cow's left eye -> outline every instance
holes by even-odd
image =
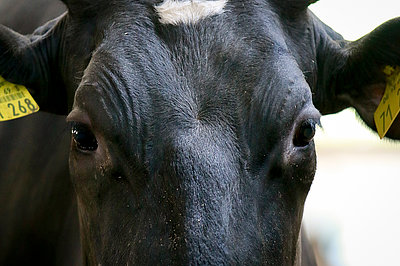
[[[89,128],[85,125],[81,123],[77,123],[75,122],[73,123],[72,124],[71,131],[73,139],[78,149],[84,151],[88,151],[88,152],[97,150],[98,146],[97,140],[96,139],[94,135]]]
[[[310,144],[315,135],[316,129],[316,124],[317,124],[314,120],[310,119],[303,121],[302,123],[295,134],[294,141],[294,145],[298,147],[304,147]]]

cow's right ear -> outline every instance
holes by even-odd
[[[326,27],[322,31],[328,33],[319,39],[320,46],[318,50],[318,85],[313,92],[313,97],[314,105],[319,109],[322,114],[328,114],[337,112],[349,107],[354,107],[361,118],[370,128],[376,131],[378,130],[375,123],[374,114],[385,92],[387,82],[387,77],[384,70],[389,66],[400,66],[400,18],[395,18],[383,24],[370,33],[358,40],[353,42],[346,41],[339,35]],[[398,116],[387,133],[387,137],[395,139],[400,139],[400,118]],[[398,98],[392,98],[396,100],[396,108],[399,107],[398,102]],[[388,111],[387,115],[392,119],[392,113]],[[388,128],[384,126],[379,129]]]
[[[67,114],[67,103],[66,90],[61,80],[60,67],[60,59],[63,34],[67,17],[66,12],[65,14],[49,22],[35,31],[32,35],[26,36],[21,35],[0,24],[0,75],[10,82],[23,85],[27,87],[41,108],[41,110],[58,114]]]

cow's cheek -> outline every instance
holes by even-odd
[[[88,155],[77,154],[77,152],[71,151],[69,160],[70,174],[76,193],[78,197],[85,197],[85,198],[89,197],[95,193],[95,189],[98,177],[95,169],[95,163],[91,157],[90,159]]]
[[[315,175],[316,169],[316,156],[315,145],[313,141],[308,147],[298,151],[290,155],[290,159],[291,177],[298,183],[303,185],[307,192],[308,192]]]
[[[78,150],[72,142],[71,147],[69,161],[70,174],[77,196],[84,202],[93,201],[99,194],[107,178],[107,174],[111,167],[109,157],[99,141],[99,146],[97,150],[93,152],[83,152]]]

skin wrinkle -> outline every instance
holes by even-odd
[[[186,95],[185,94],[181,94],[177,97],[179,98],[174,99],[174,98],[173,96],[171,100],[173,101],[172,102],[172,103],[178,100],[179,103],[182,103],[182,100],[180,100],[182,96],[182,95]],[[171,101],[170,102],[168,98],[167,102],[163,103],[169,105],[171,102]],[[192,193],[192,195],[196,195],[198,193]],[[161,119],[161,121],[166,121],[163,119]],[[183,102],[185,101],[184,99]],[[190,185],[189,187],[191,187]]]
[[[324,113],[340,110],[351,103],[356,106],[366,101],[359,96],[369,95],[364,78],[373,77],[382,66],[370,66],[362,60],[378,63],[395,61],[394,46],[382,40],[380,50],[377,40],[396,36],[399,21],[394,20],[367,38],[350,45],[306,10],[307,1],[292,0],[293,5],[284,10],[282,4],[272,0],[230,1],[223,14],[208,17],[194,24],[167,25],[160,23],[153,7],[162,1],[85,0],[86,6],[74,0],[66,1],[71,12],[59,19],[63,30],[35,40],[35,45],[25,44],[41,62],[46,62],[46,56],[53,57],[61,78],[43,85],[66,91],[69,99],[43,95],[54,107],[43,102],[43,109],[63,112],[61,106],[72,106],[71,96],[75,96],[74,110],[82,109],[90,119],[99,148],[92,152],[80,150],[78,145],[71,143],[70,172],[78,198],[83,250],[87,264],[112,264],[116,263],[181,265],[206,264],[294,265],[299,255],[298,243],[304,202],[315,173],[316,163],[315,148],[312,140],[302,141],[301,126],[310,119],[316,125],[320,116],[312,101]],[[0,48],[16,47],[23,39],[6,29],[0,28]],[[8,71],[3,62],[21,64],[22,59],[6,53],[0,61],[0,70]],[[46,45],[58,46],[51,38],[60,38],[60,47],[50,47],[61,53],[57,56],[45,49]],[[41,80],[40,69],[32,71],[34,83]],[[77,113],[70,118],[85,123],[84,115]],[[355,73],[357,64],[361,64],[363,71]],[[31,57],[22,58],[29,64]],[[348,78],[358,73],[355,79]]]
[[[209,240],[208,237],[216,237],[217,242],[216,240],[215,244],[219,244],[224,243],[220,241],[226,241],[231,242],[226,238],[227,233],[226,229],[224,234],[222,230],[219,236],[219,230],[220,229],[216,230],[216,234],[212,234],[205,238],[201,238],[196,240],[198,234],[195,232],[203,232],[201,231],[197,231],[197,227],[194,223],[197,217],[190,214],[190,210],[196,210],[195,213],[198,211],[196,207],[199,201],[201,203],[201,198],[210,199],[215,199],[216,201],[208,203],[210,204],[207,209],[213,211],[208,214],[206,213],[199,218],[205,221],[211,221],[216,218],[214,215],[210,216],[208,215],[215,213],[222,213],[216,210],[220,210],[221,206],[229,206],[230,199],[229,201],[230,196],[218,196],[217,191],[226,191],[227,195],[230,195],[232,192],[225,188],[229,182],[224,185],[217,183],[216,187],[212,186],[201,189],[197,192],[190,193],[192,188],[200,188],[202,184],[196,182],[192,184],[186,181],[187,186],[186,190],[182,189],[187,193],[185,197],[189,197],[188,199],[192,198],[193,201],[184,200],[181,202],[186,202],[186,214],[188,218],[186,218],[186,222],[182,221],[186,226],[188,240],[187,244],[190,246],[189,252],[189,256],[204,252],[206,254],[215,249],[204,245],[205,240]],[[155,97],[153,101],[156,104],[154,108],[159,110],[163,110],[163,113],[158,113],[160,114],[162,119],[156,120],[162,123],[158,128],[164,127],[165,129],[161,131],[159,135],[154,135],[155,138],[159,138],[161,143],[165,143],[163,135],[164,133],[170,131],[167,126],[170,124],[172,129],[176,130],[176,123],[173,121],[176,120],[186,119],[184,115],[188,115],[187,117],[194,117],[186,111],[193,108],[186,108],[181,104],[188,100],[192,98],[192,94],[180,93],[175,94],[176,96],[171,95],[171,90],[165,92],[162,97],[166,96],[165,100],[160,101],[160,92],[164,93],[164,90],[154,90],[152,93]],[[225,131],[224,123],[220,123],[222,122],[221,118],[225,116],[227,120],[226,121],[226,125],[239,123],[235,120],[231,121],[233,118],[228,113],[224,112],[220,112],[219,108],[213,109],[208,108],[206,113],[212,114],[214,111],[218,118],[219,119],[204,120],[204,116],[202,120],[204,124],[199,126],[203,128],[209,126],[212,132]],[[236,173],[226,174],[233,171],[231,170],[235,167],[231,167],[237,163],[229,163],[233,165],[231,166],[226,165],[226,167],[217,170],[209,174],[204,179],[214,179],[213,175],[214,176],[218,176],[221,178],[224,176],[229,177],[235,179],[234,177],[239,175],[239,172],[244,172],[241,170]],[[183,174],[182,171],[177,170],[177,173],[168,174],[170,179],[175,174],[178,174],[184,176],[195,176],[199,173],[205,174],[204,170],[210,171],[210,170],[215,168],[212,163],[207,163],[206,166],[202,167],[199,165],[200,168],[195,168],[193,174]],[[184,60],[180,65],[178,74],[183,67],[184,71],[183,72],[187,80],[195,80],[196,75],[191,74],[191,65],[189,65]],[[211,228],[219,228],[222,224],[226,224],[222,227],[227,227],[226,221],[221,220],[220,223],[210,223],[208,222],[205,224],[207,229],[206,232],[212,232]],[[212,143],[220,139],[224,139],[229,140],[231,139],[235,142],[237,142],[236,137],[231,136],[241,135],[235,132],[234,134],[226,135],[217,139],[211,139],[211,144]],[[217,99],[219,93],[222,93],[222,99],[226,101],[233,96],[226,96],[223,94],[230,93],[229,90],[216,90],[214,98]],[[118,87],[120,83],[118,81],[116,84],[112,77],[105,79],[108,81],[102,82],[109,85],[103,86],[113,88]],[[218,257],[224,258],[226,255],[215,255],[211,258],[204,257],[201,261],[205,262],[214,260]],[[223,159],[227,154],[225,153],[221,157],[217,156],[214,160],[218,162],[219,167],[223,166],[225,163],[219,159]],[[244,211],[245,208],[240,208],[238,211],[242,212],[242,214],[236,215],[232,214],[228,216],[234,217],[243,216],[245,212],[248,217],[249,213]],[[188,88],[195,88],[194,84],[188,84],[180,91],[183,92],[188,91]],[[180,79],[175,78],[171,78],[169,82],[175,82],[172,84],[182,84]],[[222,62],[228,66],[233,66],[228,63],[227,59],[231,60],[235,57],[225,57]],[[191,46],[193,44],[197,44],[197,40],[191,40],[182,44]],[[189,59],[192,52],[193,51],[201,52],[200,46],[199,46],[193,50],[186,50],[191,52],[187,58]],[[208,191],[213,194],[203,195],[196,201],[196,195],[203,194]],[[188,167],[185,167],[188,158],[181,160],[185,163],[181,166],[183,171]],[[238,154],[238,152],[233,152],[237,149],[226,148],[230,153],[234,154]],[[192,159],[196,164],[192,163],[192,165],[198,164],[202,159]],[[226,248],[220,249],[220,253],[223,254],[227,251],[227,246]],[[119,97],[111,97],[111,102],[115,101]],[[185,150],[175,154],[185,154],[188,152]],[[217,78],[224,75],[216,73],[216,80]],[[203,150],[195,147],[193,151],[199,150]],[[92,73],[97,73],[92,70],[86,70]],[[102,81],[97,75],[95,79]],[[201,53],[195,57],[201,58]],[[219,151],[222,148],[211,149]],[[239,58],[236,62],[244,61]],[[177,89],[181,87],[179,85],[173,89]],[[192,120],[188,120],[189,124],[186,124],[189,126]],[[239,255],[235,255],[234,254],[235,258],[239,258]],[[211,49],[206,49],[207,52],[212,51]],[[196,101],[203,102],[201,98]],[[127,113],[127,111],[123,111],[121,108],[122,113]],[[229,82],[224,86],[229,86],[230,82]],[[189,100],[189,106],[193,105]],[[185,126],[180,130],[186,130]],[[157,148],[157,146],[153,146],[153,150]],[[214,128],[215,125],[220,125],[216,128]],[[210,134],[209,137],[213,136],[215,134]],[[230,249],[235,249],[231,245]],[[194,253],[191,253],[190,249],[192,249]],[[199,158],[208,158],[203,156]],[[213,158],[210,158],[205,160],[207,161]],[[103,234],[108,233],[105,230]],[[227,70],[232,68],[228,67],[227,66]],[[108,97],[101,96],[105,99]],[[164,116],[166,116],[164,120],[162,117]],[[231,228],[235,228],[234,224]],[[242,228],[246,228],[246,226],[242,226]],[[233,230],[232,234],[236,234]],[[170,106],[170,109],[165,107]],[[245,207],[248,204],[244,203]],[[76,100],[80,99],[78,96]],[[174,63],[178,63],[175,60]],[[233,158],[237,158],[234,155]],[[191,216],[194,219],[190,219]],[[235,220],[231,220],[232,223]],[[145,65],[144,69],[147,67]],[[219,130],[218,128],[222,126]],[[221,182],[224,180],[222,178]],[[227,209],[229,207],[224,207]],[[193,257],[198,257],[197,255]],[[151,62],[151,58],[149,61]],[[115,113],[114,111],[111,113]],[[164,145],[160,146],[163,147]],[[220,64],[220,62],[217,63]],[[179,108],[176,107],[179,106]],[[234,106],[231,107],[234,108]],[[172,116],[169,115],[172,114]],[[175,147],[175,145],[172,146]],[[254,249],[257,250],[257,248]],[[245,260],[245,258],[242,259]]]

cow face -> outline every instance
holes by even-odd
[[[0,73],[8,80],[27,85],[44,110],[68,115],[72,133],[70,160],[70,170],[78,201],[84,256],[87,264],[246,264],[291,265],[300,262],[299,233],[304,202],[314,176],[316,162],[313,138],[320,114],[314,105],[324,114],[337,111],[351,105],[355,106],[368,124],[373,108],[384,89],[384,77],[381,71],[385,64],[398,64],[399,55],[395,45],[385,41],[389,36],[399,42],[399,21],[392,21],[359,42],[349,43],[320,22],[307,8],[308,2],[303,0],[289,1],[76,1],[66,1],[70,12],[39,29],[28,39],[18,35],[5,28],[0,28],[0,51],[5,54],[0,60]],[[399,136],[395,125],[391,136]]]

